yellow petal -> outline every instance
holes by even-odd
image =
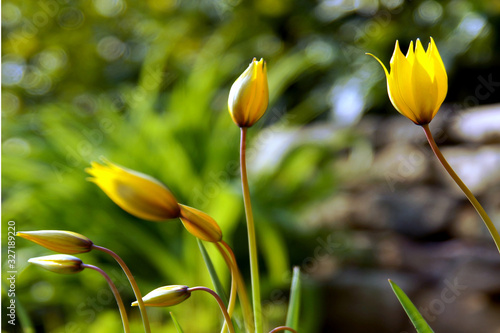
[[[415,57],[415,55],[413,41],[411,41],[408,49],[406,57],[411,67],[413,65]]]
[[[377,60],[382,67],[383,67],[386,77],[389,77],[389,73],[387,69],[381,60],[374,55],[370,53],[366,53],[364,54],[372,56],[375,60]]]
[[[415,60],[412,67],[411,78],[411,82],[413,94],[416,103],[415,107],[417,119],[419,124],[427,123],[432,120],[432,112],[433,112],[437,97],[437,93],[436,86],[430,76],[428,71],[429,63],[427,56],[419,39],[417,40],[415,52]]]
[[[179,216],[180,212],[177,201],[167,187],[157,180],[147,175],[115,165],[108,161],[106,166],[93,162],[92,161],[91,168],[86,169],[85,171],[95,177],[87,179],[98,185],[108,196],[112,200],[123,209],[133,215],[142,219],[153,221],[160,221],[175,218]]]
[[[403,54],[400,49],[398,41],[397,40],[394,52],[391,58],[391,70],[390,74],[392,78],[390,93],[398,103],[398,111],[413,121],[416,121],[415,109],[416,109],[413,91],[409,83],[412,73],[412,68],[410,62]],[[413,55],[409,57],[413,60]]]
[[[266,64],[262,58],[259,62],[254,58],[252,62],[249,66],[234,83],[231,88],[228,99],[228,106],[229,112],[234,122],[241,127],[250,127],[262,117],[267,108],[269,99]]]
[[[433,117],[434,117],[444,100],[447,94],[448,88],[448,80],[446,70],[443,63],[442,59],[439,53],[434,41],[432,37],[430,39],[430,50],[429,50],[431,61],[433,62],[434,74],[434,79],[437,83],[437,99],[435,107],[435,110],[433,110]]]
[[[219,242],[222,238],[222,233],[220,228],[215,220],[207,214],[191,207],[180,204],[180,218],[182,222],[185,227],[191,234],[200,239],[211,242]]]

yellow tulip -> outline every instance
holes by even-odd
[[[228,101],[229,112],[234,122],[240,127],[250,127],[258,121],[263,115],[267,109],[269,98],[266,63],[262,58],[259,62],[254,58],[249,66],[234,83],[230,90]]]
[[[219,242],[222,238],[222,233],[220,228],[215,220],[207,214],[191,207],[180,204],[180,218],[184,226],[191,234],[200,239],[211,242]]]
[[[145,306],[166,307],[176,305],[182,302],[190,297],[191,293],[187,286],[179,285],[171,285],[158,288],[152,291],[146,295],[142,298]],[[131,306],[138,306],[138,301],[134,301]]]
[[[80,272],[84,269],[82,261],[78,258],[70,255],[59,254],[57,255],[52,255],[40,257],[32,258],[27,261],[50,271],[57,273],[64,274],[72,274]]]
[[[120,207],[131,214],[142,219],[153,221],[160,221],[179,217],[180,211],[177,200],[167,187],[157,180],[147,175],[131,170],[124,168],[106,161],[106,165],[102,165],[92,161],[91,168],[84,169],[85,171],[94,177],[87,179],[95,183]]]
[[[40,230],[36,231],[22,231],[17,233],[16,235],[38,244],[50,250],[61,253],[70,254],[82,253],[89,252],[92,248],[93,243],[91,240],[84,236],[75,232],[59,230]]]
[[[438,111],[446,96],[448,88],[448,82],[446,70],[434,41],[431,36],[429,46],[425,52],[419,39],[417,39],[415,50],[413,44],[413,40],[410,44],[406,58],[401,52],[398,41],[396,41],[395,49],[390,62],[390,74],[384,65],[378,58],[371,54],[383,67],[387,78],[387,88],[389,97],[393,105],[400,113],[408,118],[418,125],[426,125],[431,121]]]

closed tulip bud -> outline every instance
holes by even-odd
[[[22,231],[17,233],[16,235],[38,244],[50,250],[61,253],[69,254],[73,254],[89,252],[92,248],[93,243],[91,240],[84,236],[75,232],[59,230],[40,230],[36,231]]]
[[[200,239],[211,242],[219,242],[222,238],[222,233],[220,228],[215,220],[207,214],[191,207],[180,204],[180,208],[181,212],[180,218],[184,226],[191,234]]]
[[[173,306],[183,302],[185,300],[190,297],[191,293],[187,286],[179,285],[171,285],[158,288],[152,291],[146,295],[142,298],[145,306],[164,307]],[[138,306],[138,302],[136,301],[132,303],[132,306]]]
[[[74,274],[84,270],[83,263],[79,258],[70,255],[58,254],[56,255],[52,255],[40,257],[32,258],[27,261],[31,263],[42,267],[47,270],[57,273],[64,274]]]
[[[371,54],[383,67],[387,78],[387,86],[388,94],[393,105],[398,111],[418,125],[426,125],[431,121],[438,111],[446,96],[448,88],[448,82],[446,70],[434,41],[431,36],[429,46],[425,52],[419,39],[417,39],[415,50],[413,44],[413,40],[410,44],[406,57],[401,52],[398,41],[396,41],[395,49],[390,62],[390,73],[386,68],[380,60]]]
[[[266,64],[262,58],[259,62],[254,58],[252,62],[249,66],[234,83],[230,90],[228,101],[228,106],[230,114],[234,122],[240,127],[250,127],[258,121],[263,115],[268,107],[269,97]]]
[[[180,211],[177,200],[167,187],[157,180],[147,175],[121,167],[110,162],[106,161],[106,165],[102,165],[93,161],[90,168],[84,170],[94,177],[88,180],[97,184],[116,204],[129,213],[139,218],[152,221],[160,221],[179,217]]]

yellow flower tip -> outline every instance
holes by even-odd
[[[119,166],[104,159],[105,166],[96,162],[92,162],[91,167],[84,170],[92,176],[88,180],[96,184],[107,194],[110,199],[127,212],[139,218],[152,221],[162,221],[179,217],[180,211],[177,200],[167,187],[159,181],[145,174]]]
[[[180,218],[183,224],[187,231],[199,239],[211,242],[219,242],[222,238],[222,232],[216,221],[211,217],[207,214],[199,210],[195,209],[191,207],[180,204],[180,208],[181,214]]]
[[[233,84],[230,90],[228,101],[228,106],[229,112],[234,122],[240,127],[250,127],[256,123],[264,114],[268,106],[269,98],[267,75],[267,68],[266,63],[262,58],[258,61],[254,57],[252,61],[248,67]]]
[[[389,76],[389,72],[388,72],[386,67],[381,60],[371,53],[365,53],[365,54],[370,56],[372,57],[379,62],[380,65],[382,66],[387,77]]]
[[[80,234],[74,232],[61,230],[40,230],[36,231],[21,231],[15,235],[31,241],[53,251],[68,254],[73,254],[89,252],[92,249],[93,243],[90,239]]]
[[[414,46],[412,41],[405,57],[401,52],[398,41],[396,41],[395,48],[390,63],[390,72],[388,72],[382,62],[376,57],[372,55],[383,67],[387,78],[387,83],[388,95],[395,109],[418,125],[425,125],[429,123],[437,113],[447,94],[448,84],[446,71],[434,41],[431,36],[429,46],[425,52],[421,42],[418,38]]]
[[[181,303],[185,300],[191,296],[191,292],[187,286],[181,285],[171,285],[158,288],[152,291],[146,295],[142,298],[145,306],[160,307],[164,307],[173,306]],[[138,306],[138,302],[134,301],[131,305],[134,306]]]
[[[31,263],[39,266],[45,269],[56,273],[63,274],[74,274],[79,272],[84,269],[82,260],[78,258],[70,255],[59,254],[57,255],[52,255],[40,257],[32,258],[27,261]]]

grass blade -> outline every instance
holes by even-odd
[[[228,304],[228,299],[227,294],[226,294],[215,269],[208,253],[201,240],[197,239],[200,250],[200,251],[205,262],[206,266],[208,270],[213,284],[216,292],[222,300],[227,308]]]
[[[296,265],[293,270],[293,274],[291,286],[289,306],[288,309],[286,322],[286,326],[290,327],[298,331],[299,316],[300,308],[301,291],[300,289],[301,287],[300,268]]]
[[[418,333],[432,333],[434,332],[427,323],[421,314],[401,288],[389,279],[389,282],[393,290],[405,311],[416,329]]]
[[[172,312],[169,312],[172,319],[175,327],[178,333],[183,333],[183,331],[180,325]]]

